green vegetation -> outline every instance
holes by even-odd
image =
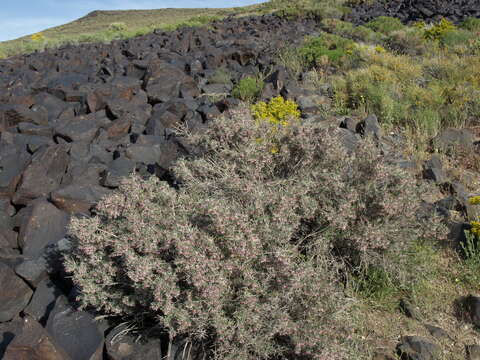
[[[461,27],[467,30],[474,32],[480,32],[480,19],[472,17],[470,17],[468,18],[462,22]]]
[[[337,35],[325,33],[321,35],[321,36],[309,39],[305,43],[299,50],[299,54],[304,58],[305,62],[311,66],[318,66],[322,64],[328,64],[339,67],[347,67],[352,66],[359,60],[355,42]]]
[[[234,87],[232,92],[232,96],[242,100],[251,102],[255,100],[261,93],[263,89],[264,85],[264,81],[258,76],[247,76],[239,81]]]
[[[480,69],[480,38],[472,31],[454,27],[446,21],[426,26],[401,27],[388,17],[371,21],[366,27],[357,27],[336,19],[323,19],[322,24],[324,32],[314,38],[306,38],[304,44],[295,52],[289,48],[279,53],[279,59],[282,64],[288,67],[293,74],[298,75],[304,66],[319,71],[323,83],[334,84],[335,111],[339,114],[357,114],[362,117],[369,113],[375,113],[388,130],[406,131],[420,142],[424,142],[424,138],[434,136],[443,129],[450,126],[459,127],[468,126],[471,119],[480,116],[480,86],[478,69]],[[332,66],[337,69],[333,73],[328,68]],[[372,29],[380,29],[385,33],[380,33]]]
[[[435,40],[440,41],[444,35],[456,29],[456,27],[453,23],[443,17],[440,22],[435,24],[435,23],[427,25],[423,22],[416,22],[415,26],[423,31],[423,35],[425,39],[430,40]]]
[[[366,24],[365,26],[373,30],[387,35],[394,31],[402,30],[404,27],[403,23],[399,19],[390,17],[380,16]]]

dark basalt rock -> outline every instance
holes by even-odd
[[[19,228],[18,243],[22,250],[24,256],[32,258],[36,258],[42,254],[45,247],[55,243],[65,236],[66,232],[66,227],[69,219],[68,214],[58,209],[49,202],[44,199],[37,199],[31,202],[16,215],[16,226]]]
[[[434,360],[439,359],[441,353],[441,349],[439,345],[430,342],[426,339],[418,336],[405,336],[400,339],[400,342],[397,347],[397,353],[401,359],[406,360]]]
[[[56,300],[55,305],[48,317],[46,329],[57,344],[62,347],[72,360],[101,360],[104,343],[103,335],[95,321],[93,316],[83,311],[77,311],[68,305],[66,298],[62,296]]]
[[[2,359],[7,360],[27,360],[31,359],[42,360],[70,360],[72,359],[38,322],[27,316],[26,317],[13,323],[9,333],[14,336],[7,346]]]
[[[29,286],[19,277],[15,273],[10,267],[1,262],[0,263],[0,282],[1,286],[0,297],[0,323],[8,321],[12,319],[21,311],[26,307],[33,293]]]
[[[480,17],[480,3],[476,0],[455,0],[451,1],[441,0],[392,0],[394,1],[356,2],[350,2],[351,11],[343,16],[343,20],[349,21],[358,25],[363,24],[379,16],[385,16],[396,17],[400,19],[405,23],[423,20],[427,22],[437,21],[442,17],[446,18],[455,23],[458,23],[468,17]]]

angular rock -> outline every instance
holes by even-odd
[[[8,198],[12,196],[21,178],[22,173],[30,160],[31,156],[26,151],[26,149],[23,150],[13,147],[5,151],[0,154],[0,196]]]
[[[371,114],[357,125],[356,131],[362,135],[372,135],[376,138],[379,139],[381,136],[381,129],[379,125],[378,120],[375,114]]]
[[[48,319],[50,312],[53,308],[55,304],[57,298],[64,295],[60,289],[48,279],[45,279],[40,282],[36,288],[34,293],[28,305],[23,311],[37,321],[43,324],[45,324]]]
[[[15,273],[22,278],[33,287],[37,287],[40,281],[41,281],[47,277],[47,272],[48,266],[47,261],[43,256],[33,259],[25,259],[15,267]]]
[[[70,356],[72,360],[101,360],[104,343],[103,334],[99,329],[92,315],[83,311],[77,311],[71,308],[67,303],[66,298],[62,296],[58,298],[53,309],[50,314],[45,328],[52,337],[65,351]]]
[[[123,156],[120,157],[112,161],[108,169],[104,173],[101,181],[101,185],[109,187],[118,187],[122,178],[129,176],[135,169],[135,161],[134,161]]]
[[[20,210],[16,217],[16,224],[19,228],[18,242],[25,256],[32,258],[36,258],[42,254],[46,246],[53,244],[65,236],[66,232],[66,226],[69,220],[69,216],[65,212],[58,209],[53,205],[44,199],[37,199],[30,202],[28,206]]]
[[[467,315],[468,315],[472,323],[476,326],[480,326],[480,297],[469,295],[464,301],[466,309],[468,313]]]
[[[440,340],[445,339],[451,339],[451,338],[445,330],[439,327],[427,324],[425,324],[425,326],[431,335],[436,338]]]
[[[26,316],[16,324],[15,335],[8,345],[2,359],[7,360],[71,360],[70,356],[61,348],[40,324],[30,317]]]
[[[12,319],[21,311],[26,307],[33,293],[29,286],[19,277],[14,272],[10,267],[0,262],[0,323],[8,321]]]
[[[24,122],[22,122],[18,124],[18,129],[20,133],[28,135],[35,135],[40,136],[51,137],[53,133],[53,129],[51,127],[43,125],[38,125],[30,123]]]
[[[68,159],[67,148],[62,145],[52,145],[40,150],[33,156],[30,164],[25,170],[19,185],[12,201],[17,204],[26,204],[31,200],[40,197],[45,197],[52,191],[56,189],[59,185],[67,167]]]
[[[91,207],[97,203],[101,198],[109,194],[109,190],[98,185],[92,185],[72,184],[51,193],[51,198],[54,204],[59,208],[71,214],[82,213],[88,213]]]
[[[93,118],[87,118],[83,116],[79,116],[70,119],[66,121],[62,121],[59,125],[55,127],[55,132],[57,136],[60,136],[68,141],[79,141],[90,142],[94,139],[98,132],[99,125],[97,120]]]
[[[410,360],[436,360],[440,358],[441,354],[441,349],[439,345],[431,343],[427,339],[417,336],[405,336],[400,339],[399,345],[398,343],[397,348],[397,352],[401,359]]]

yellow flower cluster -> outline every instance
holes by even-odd
[[[471,221],[470,224],[471,226],[470,233],[474,235],[475,237],[480,238],[480,221]],[[470,198],[469,199],[469,203],[472,205],[476,205],[480,204],[480,196],[475,196]]]
[[[298,106],[294,101],[286,100],[281,96],[277,97],[273,98],[267,103],[262,101],[252,105],[251,110],[254,117],[257,121],[257,125],[261,121],[267,121],[274,125],[289,126],[289,120],[300,120],[300,111],[298,110]],[[269,151],[274,154],[280,150],[276,145]],[[263,142],[263,139],[256,139],[257,143]],[[272,128],[272,132],[275,132],[276,128]]]
[[[273,124],[280,124],[284,126],[288,126],[288,119],[291,118],[298,119],[300,116],[300,111],[298,110],[298,106],[294,101],[288,100],[284,100],[282,96],[277,97],[273,98],[267,103],[261,101],[256,104],[252,105],[252,111],[253,115],[257,120],[261,120],[268,121]]]
[[[31,40],[36,41],[44,40],[44,34],[40,32],[41,33],[36,33],[32,35],[31,36]]]
[[[470,223],[472,227],[471,228],[469,231],[474,235],[477,237],[479,237],[480,235],[480,222],[476,221],[471,221]]]
[[[375,51],[378,53],[385,53],[386,51],[386,50],[383,46],[379,45],[378,44],[375,48]]]
[[[480,196],[474,196],[469,199],[469,203],[472,205],[476,205],[480,204]]]

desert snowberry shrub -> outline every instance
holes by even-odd
[[[386,256],[401,256],[402,249],[429,227],[421,226],[415,217],[419,189],[405,173],[385,162],[373,143],[367,141],[359,146],[357,153],[350,156],[343,151],[335,130],[323,130],[316,124],[293,125],[271,137],[280,145],[276,154],[268,153],[269,141],[258,143],[254,140],[265,133],[270,125],[265,122],[256,124],[247,108],[241,108],[229,118],[215,119],[203,133],[189,134],[186,129],[176,129],[202,150],[200,156],[180,158],[172,170],[182,185],[177,191],[154,177],[146,180],[133,176],[125,180],[117,192],[101,201],[94,216],[72,219],[69,232],[74,244],[71,254],[67,255],[66,266],[79,290],[81,303],[105,312],[140,321],[145,318],[154,319],[169,332],[171,337],[183,335],[198,339],[208,339],[212,344],[212,357],[219,359],[272,359],[276,358],[335,359],[349,358],[342,331],[347,323],[342,317],[347,303],[342,293],[338,275],[345,262],[382,264]]]

